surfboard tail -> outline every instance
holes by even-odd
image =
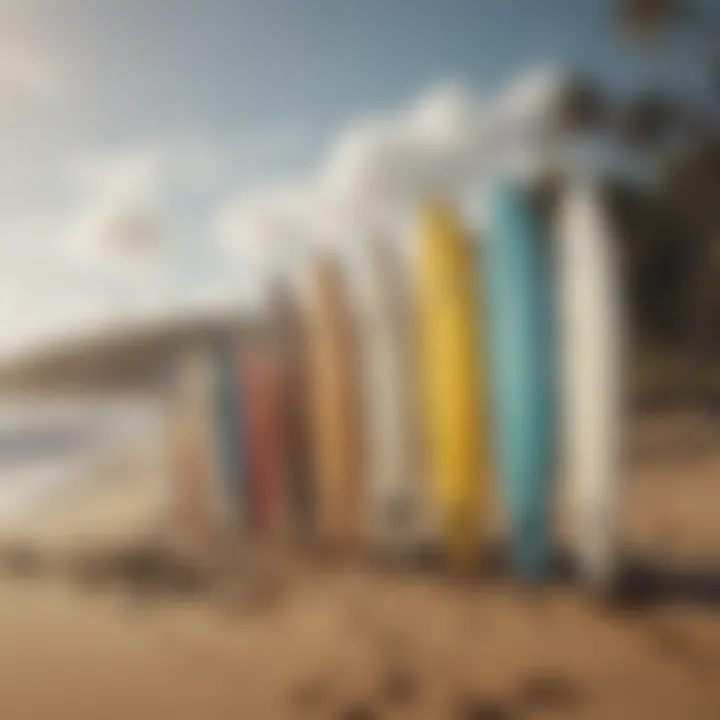
[[[552,556],[550,542],[550,521],[548,516],[544,517],[534,513],[523,517],[518,522],[515,528],[515,539],[513,549],[513,560],[522,580],[532,582],[544,580],[550,575],[552,567]]]
[[[444,516],[445,534],[449,558],[454,567],[467,568],[475,561],[478,543],[478,518],[474,506],[470,503],[462,503],[445,509]]]

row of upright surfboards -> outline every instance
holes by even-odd
[[[318,257],[302,287],[276,284],[269,292],[263,333],[237,347],[223,346],[185,359],[180,369],[182,406],[176,416],[178,504],[186,518],[222,518],[254,532],[309,540],[339,548],[363,546],[401,556],[436,544],[458,563],[470,563],[482,548],[494,509],[504,510],[512,565],[520,577],[537,581],[550,573],[555,498],[561,489],[570,509],[579,564],[588,582],[603,587],[612,582],[616,565],[614,506],[619,468],[622,409],[620,307],[615,242],[599,191],[590,182],[569,183],[551,224],[542,220],[526,187],[508,182],[494,191],[486,230],[467,229],[448,205],[431,202],[423,209],[408,274],[395,244],[377,241],[365,243],[351,290],[347,271],[327,253]]]

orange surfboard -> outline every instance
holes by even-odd
[[[309,337],[310,373],[316,501],[316,529],[321,541],[341,549],[356,545],[360,531],[361,501],[360,474],[359,396],[355,363],[358,353],[355,327],[340,268],[328,254],[320,254],[313,265],[307,301]]]

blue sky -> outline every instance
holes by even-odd
[[[145,136],[198,124],[220,134],[238,127],[293,120],[310,123],[322,134],[360,112],[410,97],[434,81],[456,76],[485,89],[497,86],[526,66],[549,63],[589,69],[619,83],[634,82],[642,72],[635,53],[615,41],[608,0],[400,0],[392,4],[384,0],[126,0],[120,2],[108,0],[4,0],[15,19],[4,26],[40,45],[68,68],[88,105],[82,114],[74,106],[57,116],[56,133],[75,143],[125,141],[128,136]]]
[[[78,314],[98,319],[131,310],[138,313],[205,296],[243,302],[250,283],[248,263],[236,254],[233,261],[216,241],[217,217],[230,202],[242,206],[267,188],[316,174],[336,144],[365,118],[400,112],[436,87],[450,83],[457,91],[435,101],[461,114],[465,96],[494,97],[521,75],[546,67],[588,71],[615,87],[632,88],[646,82],[653,70],[614,35],[609,1],[595,0],[0,0],[0,301],[0,335],[10,338],[33,326],[44,332],[71,325]],[[162,240],[143,263],[117,261],[105,245],[119,234],[124,211],[150,222],[149,236],[162,227]],[[699,85],[698,68],[677,54],[662,66],[681,85]],[[109,216],[119,219],[110,234],[102,222]],[[364,149],[379,140],[371,140],[356,140]]]

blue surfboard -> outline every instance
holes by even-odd
[[[218,492],[222,500],[224,516],[231,521],[242,522],[248,509],[244,502],[244,468],[242,395],[237,381],[236,356],[233,347],[229,344],[219,344],[214,351],[214,425],[219,472],[219,485]]]
[[[507,183],[496,188],[492,200],[488,246],[484,271],[488,297],[492,393],[495,410],[494,432],[495,453],[510,525],[513,564],[520,577],[527,580],[539,580],[547,576],[550,569],[550,518],[555,458],[556,411],[555,394],[555,339],[550,250],[528,192],[518,185]]]

